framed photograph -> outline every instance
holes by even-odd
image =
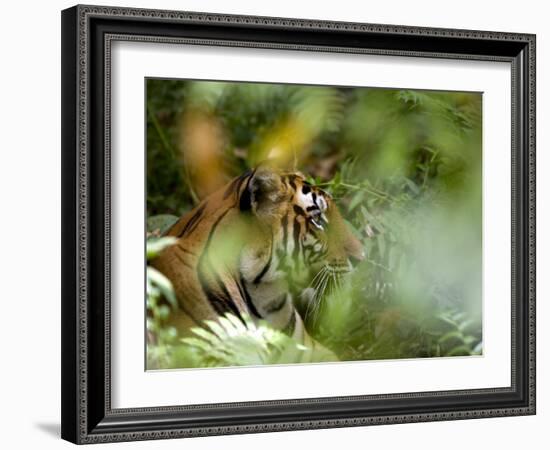
[[[76,444],[535,414],[535,35],[89,6],[77,6],[62,11],[62,437]]]

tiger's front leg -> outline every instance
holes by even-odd
[[[269,272],[269,280],[256,284],[252,281],[248,283],[244,278],[241,282],[241,289],[244,294],[243,302],[247,304],[249,308],[248,314],[261,320],[265,320],[274,328],[284,332],[303,348],[288,348],[281,354],[281,362],[315,362],[338,361],[338,356],[311,337],[307,331],[302,317],[296,307],[294,297],[289,291],[285,273]]]

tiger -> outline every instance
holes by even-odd
[[[300,352],[296,362],[307,360],[337,361],[336,355],[311,337],[307,331],[297,304],[301,301],[319,301],[322,287],[312,283],[321,273],[329,271],[332,276],[339,276],[352,270],[353,265],[364,258],[364,247],[345,222],[331,196],[320,187],[310,184],[300,172],[287,172],[267,166],[260,166],[243,174],[203,199],[196,207],[181,217],[165,234],[176,238],[175,244],[162,251],[152,264],[171,281],[180,308],[171,315],[171,322],[181,336],[194,327],[201,326],[205,320],[217,320],[228,312],[241,319],[246,316],[256,321],[265,321],[272,327],[283,332],[305,347],[307,351]]]

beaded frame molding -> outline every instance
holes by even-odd
[[[241,16],[78,5],[62,12],[62,437],[76,444],[322,428],[535,414],[535,36],[530,34],[444,29],[263,17]],[[127,409],[113,409],[111,405],[110,302],[110,85],[111,43],[116,40],[207,45],[328,52],[336,52],[509,62],[511,66],[512,228],[512,324],[511,386],[501,388],[234,403]]]

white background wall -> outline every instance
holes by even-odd
[[[0,442],[3,448],[67,448],[70,444],[59,440],[60,366],[60,23],[60,10],[73,5],[72,1],[55,0],[46,2],[12,1],[2,6],[0,92],[0,205],[2,213],[0,221],[1,250],[0,321]],[[550,227],[550,214],[543,195],[550,187],[550,178],[543,175],[549,166],[547,150],[550,144],[548,131],[550,92],[544,81],[550,77],[548,14],[542,1],[479,1],[463,0],[459,2],[388,0],[381,2],[341,0],[327,2],[286,0],[271,1],[223,0],[112,0],[105,3],[112,5],[305,18],[536,33],[538,50],[538,195],[540,199],[538,207],[538,416],[463,421],[203,438],[199,439],[115,444],[121,448],[177,448],[201,449],[218,447],[237,448],[361,448],[456,449],[492,447],[500,450],[523,447],[544,448],[549,435],[545,432],[550,420],[550,392],[547,386],[550,332],[546,326],[549,264],[545,252],[550,251],[549,239],[545,233]]]

